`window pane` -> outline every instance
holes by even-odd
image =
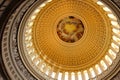
[[[93,68],[90,68],[90,71],[92,78],[96,76],[94,71]]]
[[[52,76],[51,74],[52,78],[55,78],[56,73],[54,72],[52,72]]]
[[[71,80],[75,80],[75,73],[73,71],[71,74]]]
[[[65,72],[65,80],[68,80],[68,72]]]
[[[78,72],[78,80],[82,80],[82,77],[81,72]]]
[[[85,80],[88,80],[89,78],[87,71],[86,69],[84,72]]]
[[[103,60],[101,60],[100,64],[101,62],[101,64],[105,71],[107,68],[107,66]]]
[[[95,67],[99,75],[100,74],[102,73],[102,72],[99,66],[100,65],[96,65]]]
[[[62,73],[59,73],[58,76],[58,80],[61,80],[62,78]]]
[[[108,55],[106,55],[105,58],[109,65],[113,64],[112,63],[112,61]]]

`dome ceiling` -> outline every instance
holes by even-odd
[[[14,53],[18,50],[21,59],[24,65],[27,69],[36,79],[40,79],[42,77],[46,79],[70,80],[80,80],[97,79],[101,79],[100,75],[105,73],[108,74],[107,70],[113,66],[114,66],[115,62],[120,60],[119,59],[119,55],[120,37],[120,30],[119,32],[120,27],[117,16],[111,8],[101,1],[93,0],[46,0],[42,2],[39,1],[37,2],[27,10],[22,18],[22,20],[19,24],[19,28],[20,29],[16,30],[16,28],[12,28],[13,32],[9,35],[14,38],[10,40],[10,44],[11,48],[17,44],[18,48],[18,49],[14,48],[13,53]],[[19,32],[17,34],[13,31],[15,30]],[[15,42],[15,35],[17,35],[17,39]],[[15,54],[11,54],[15,56],[17,55]],[[13,58],[13,62],[15,62],[14,60]],[[17,60],[18,58],[14,59]]]
[[[83,71],[83,74],[86,74],[86,79],[89,77],[87,77],[89,70],[91,74],[91,78],[101,73],[109,67],[112,63],[112,62],[116,57],[117,53],[119,50],[119,41],[114,41],[113,37],[119,37],[117,36],[112,33],[116,33],[115,29],[120,27],[117,22],[117,19],[110,9],[104,5],[104,4],[99,1],[98,2],[86,0],[85,1],[71,0],[68,1],[64,0],[59,0],[61,1],[56,0],[50,1],[52,2],[47,1],[40,5],[31,15],[26,23],[26,25],[24,29],[25,31],[23,42],[25,44],[23,44],[26,50],[25,55],[23,55],[34,63],[35,63],[36,67],[40,68],[41,71],[44,72],[44,68],[46,72],[52,69],[54,75],[58,71],[62,72],[66,72],[66,75],[73,72],[73,73]],[[79,38],[77,36],[77,34],[81,34],[83,35]],[[96,69],[96,73],[95,75],[95,71]],[[35,11],[38,10],[38,12]],[[45,69],[48,68],[50,69]]]
[[[69,68],[66,70],[69,70],[73,67],[72,71],[82,69],[82,68],[86,68],[91,66],[101,59],[107,52],[110,46],[111,41],[112,37],[111,38],[112,32],[112,26],[111,26],[109,17],[107,15],[103,15],[101,14],[106,14],[105,11],[102,10],[100,6],[98,6],[95,2],[87,1],[80,1],[74,0],[76,1],[70,0],[69,1],[63,0],[59,0],[61,1],[55,0],[54,2],[54,0],[50,3],[46,4],[46,6],[41,9],[41,10],[36,17],[36,18],[33,25],[32,32],[32,39],[33,45],[35,49],[38,54],[41,53],[39,56],[42,58],[46,57],[45,61],[51,64],[52,65],[54,64],[63,68]],[[84,31],[83,35],[81,39],[73,43],[67,42],[65,40],[63,41],[64,38],[67,39],[67,35],[73,37],[73,41],[76,37],[73,35],[77,34],[74,32],[68,33],[68,34],[61,31],[58,31],[62,33],[59,36],[57,33],[57,26],[62,19],[65,21],[63,22],[61,22],[61,26],[66,27],[66,26],[73,27],[77,26],[77,20],[74,20],[74,22],[71,21],[72,19],[67,23],[67,19],[64,20],[65,17],[70,17],[68,16],[73,16],[77,18],[83,22],[82,24],[84,25]],[[68,38],[68,42],[72,40],[72,38]],[[60,39],[61,37],[62,39],[62,40]],[[73,29],[75,28],[70,28]]]

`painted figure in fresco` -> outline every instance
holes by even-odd
[[[60,39],[61,39],[66,42],[71,43],[78,41],[83,35],[84,31],[84,27],[82,21],[78,19],[73,16],[68,16],[70,17],[67,17],[63,19],[58,23],[57,28],[57,33]]]

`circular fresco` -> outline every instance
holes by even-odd
[[[68,17],[63,18],[65,19],[60,20],[57,26],[57,33],[60,39],[66,42],[71,43],[75,42],[81,39],[83,35],[84,31],[84,27],[82,21],[81,20],[76,18],[77,17],[72,16],[68,16]]]

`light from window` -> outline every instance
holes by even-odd
[[[116,44],[112,43],[111,45],[117,53],[118,51],[119,53],[119,48]]]
[[[37,9],[33,12],[36,14],[41,10],[39,9]]]
[[[73,71],[71,74],[71,80],[75,80],[75,73]]]
[[[87,70],[84,71],[85,80],[89,80],[89,76],[88,75]]]
[[[58,80],[62,80],[62,73],[59,73],[58,76]]]
[[[78,80],[82,80],[82,77],[81,72],[78,72]]]
[[[102,62],[100,62],[104,70],[108,69],[107,68],[107,66],[103,60],[100,61]]]
[[[100,5],[104,5],[101,1],[97,1],[97,4]]]
[[[43,3],[40,5],[41,8],[45,6],[47,4]]]
[[[36,15],[32,15],[34,16],[31,16],[31,20],[34,20],[36,17]]]
[[[68,72],[65,72],[65,80],[68,80]]]
[[[114,40],[120,44],[120,38],[119,38],[115,36],[112,37],[113,39]]]
[[[47,69],[45,73],[47,74],[45,75],[49,75],[49,69]]]
[[[34,62],[36,66],[41,62],[36,58],[35,60],[34,58]]]
[[[26,33],[30,34],[32,31],[32,29],[28,29],[27,31],[26,29]]]
[[[114,33],[119,34],[120,32],[118,29],[113,28],[112,30]]]
[[[112,25],[118,27],[116,26],[120,26],[119,25],[117,21],[111,21],[111,23]]]
[[[116,54],[117,53],[113,52],[110,48],[109,53],[112,57],[114,60],[116,58]]]
[[[99,75],[100,73],[101,75],[102,71],[99,66],[98,63],[95,67]]]
[[[47,2],[51,2],[53,0],[47,0]]]
[[[112,61],[108,55],[106,55],[105,58],[109,65],[113,64],[112,63]]]
[[[54,72],[52,72],[52,76],[51,74],[52,78],[55,78],[56,73]]]
[[[111,10],[107,7],[103,7],[103,11],[104,10],[108,12],[111,12]]]
[[[33,52],[31,55],[30,53],[30,57],[32,61],[34,60],[36,56],[35,55]]]
[[[44,62],[41,67],[41,71],[43,71],[46,65]]]
[[[28,50],[28,54],[30,54],[34,53],[35,50],[33,48]]]
[[[108,17],[112,19],[117,20],[117,19],[114,15],[110,13],[109,15],[108,13]]]
[[[33,22],[29,22],[28,25],[29,26],[31,27],[33,24]]]
[[[90,68],[90,72],[93,79],[95,76],[96,76],[94,71],[93,68]]]

